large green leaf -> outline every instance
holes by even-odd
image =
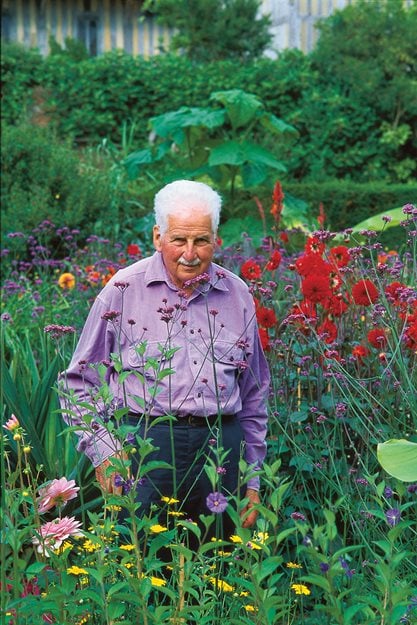
[[[272,168],[279,171],[286,172],[286,167],[282,162],[277,160],[271,152],[253,143],[247,142],[241,144],[236,141],[228,141],[219,145],[212,149],[208,162],[210,166],[228,165],[235,166],[239,166],[245,163],[249,163],[261,165]]]
[[[386,211],[384,211],[365,220],[353,226],[353,231],[358,232],[364,230],[369,230],[380,231],[387,228],[399,225],[404,219],[404,214],[401,207]],[[392,220],[387,222],[387,221],[382,218],[386,216]]]
[[[247,163],[242,166],[242,173],[241,171],[243,186],[246,190],[261,184],[266,178],[268,174],[267,168],[263,165],[259,163]]]
[[[263,108],[263,105],[257,96],[238,89],[231,90],[215,92],[211,94],[211,100],[219,102],[224,106],[233,128],[237,128],[245,126],[251,122],[257,114],[258,110]]]
[[[245,162],[246,158],[244,150],[241,145],[236,141],[227,141],[213,148],[211,151],[208,162],[209,166],[229,165],[234,166],[240,166]]]
[[[237,243],[242,242],[242,233],[249,233],[251,237],[251,243],[255,248],[260,246],[262,240],[266,235],[262,221],[256,214],[252,215],[246,215],[243,217],[232,217],[220,226],[219,233],[225,248]],[[247,253],[251,253],[249,249]]]
[[[179,110],[173,111],[151,118],[150,123],[151,128],[159,136],[165,138],[170,138],[181,144],[184,136],[183,129],[194,126],[202,126],[211,129],[221,126],[224,122],[225,114],[224,110],[216,110],[211,108],[195,107],[181,107]]]
[[[417,443],[412,442],[404,439],[392,439],[382,443],[378,444],[377,451],[378,460],[385,471],[398,479],[407,482],[417,481]]]

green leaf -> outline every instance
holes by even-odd
[[[221,103],[225,108],[233,128],[237,128],[245,126],[253,120],[258,110],[263,108],[263,105],[257,96],[238,89],[231,90],[212,93],[210,99]]]
[[[353,605],[346,607],[344,607],[343,614],[343,624],[346,625],[350,625],[354,616],[365,608],[367,608],[366,604],[355,604],[357,605]]]
[[[297,129],[293,126],[287,123],[281,119],[270,113],[265,113],[261,116],[260,121],[261,125],[269,131],[278,134],[287,134],[298,135]]]
[[[377,454],[378,460],[385,471],[394,477],[405,482],[411,482],[417,480],[417,443],[412,442],[404,439],[392,439],[377,445]]]
[[[202,126],[211,129],[221,126],[224,122],[225,112],[221,110],[215,110],[211,108],[195,107],[181,107],[180,109],[166,113],[162,115],[151,118],[150,125],[157,135],[174,140],[178,143],[182,143],[184,138],[183,129],[188,127],[197,126]]]
[[[353,226],[353,232],[358,232],[364,230],[371,230],[380,231],[394,226],[398,226],[404,219],[404,214],[401,207],[389,210],[384,211],[365,220]],[[387,222],[383,220],[384,215],[385,216],[391,217],[391,221]]]
[[[325,577],[314,574],[303,576],[300,579],[304,582],[310,583],[314,585],[318,586],[324,590],[329,593],[331,593],[331,590],[329,581]]]
[[[241,145],[235,141],[227,141],[213,148],[211,151],[208,162],[209,166],[217,166],[225,164],[227,165],[238,166],[243,164],[246,160],[245,153]]]

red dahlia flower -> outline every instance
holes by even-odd
[[[141,252],[140,247],[136,244],[129,244],[126,249],[127,254],[130,256],[141,256]]]
[[[323,339],[326,344],[331,344],[336,340],[337,336],[337,326],[331,320],[327,319],[317,328],[317,333],[319,337]]]
[[[336,317],[342,316],[348,309],[348,305],[345,301],[341,295],[332,295],[326,299],[322,304],[325,310],[332,315]]]
[[[378,291],[376,287],[372,281],[367,279],[363,279],[354,285],[352,289],[352,296],[355,304],[360,305],[368,306],[374,303],[378,300],[379,295]]]
[[[251,281],[259,279],[262,275],[262,271],[260,266],[254,259],[249,259],[242,264],[241,269],[241,273],[244,278]]]
[[[319,254],[315,254],[309,253],[301,256],[296,260],[295,264],[296,272],[303,277],[310,275],[325,274],[329,275],[332,271],[333,267],[322,258]]]
[[[270,351],[271,347],[269,342],[269,338],[268,331],[264,328],[259,327],[259,335],[262,347],[264,351]]]
[[[337,246],[330,249],[329,254],[331,260],[339,267],[343,267],[347,266],[350,260],[348,249],[346,246]]]
[[[407,327],[404,334],[404,338],[406,346],[411,349],[417,349],[417,320]]]
[[[305,250],[307,254],[317,254],[322,255],[325,249],[325,244],[316,237],[309,237],[305,245]]]
[[[374,328],[368,332],[367,337],[369,343],[374,347],[378,349],[385,347],[387,343],[387,339],[385,331],[383,328]]]
[[[277,324],[277,319],[274,310],[262,306],[257,309],[256,314],[257,320],[260,327],[266,328],[270,328]]]
[[[395,304],[399,304],[399,297],[400,291],[406,287],[407,286],[402,283],[397,281],[395,281],[387,285],[385,289],[385,293],[390,301],[391,301]]]
[[[312,302],[319,303],[323,302],[331,296],[331,292],[330,287],[329,280],[328,276],[314,275],[309,275],[302,281],[301,285],[301,289],[303,294],[306,299]]]
[[[363,358],[368,356],[370,352],[368,348],[362,345],[356,345],[352,350],[352,354],[355,359],[359,362],[362,363]]]

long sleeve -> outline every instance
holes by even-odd
[[[98,297],[91,309],[70,364],[67,370],[59,375],[60,400],[64,421],[71,426],[81,426],[75,431],[79,439],[77,448],[84,453],[96,467],[118,450],[119,445],[106,428],[104,424],[107,419],[107,412],[112,399],[110,392],[105,402],[103,388],[109,389],[110,368],[109,363],[110,354],[114,351],[114,334],[111,324],[102,318],[107,310],[107,305]]]

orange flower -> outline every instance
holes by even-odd
[[[66,273],[61,274],[58,280],[58,285],[63,289],[70,289],[74,288],[75,284],[75,279],[74,275],[68,272]]]
[[[112,267],[107,267],[108,271],[108,273],[102,277],[102,286],[105,286],[116,272],[116,270]]]

